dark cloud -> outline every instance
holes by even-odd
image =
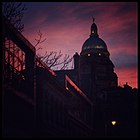
[[[114,13],[115,16],[127,14],[130,12],[128,11],[133,12],[137,9],[137,4],[135,1],[134,3],[130,2],[125,2],[120,5],[119,6],[117,11],[115,12],[117,13]],[[134,18],[132,17],[130,16],[130,18]]]

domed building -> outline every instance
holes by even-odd
[[[112,87],[117,87],[118,83],[117,76],[115,72],[114,71],[114,65],[110,59],[110,54],[108,51],[106,43],[100,38],[99,38],[97,25],[94,22],[94,18],[93,20],[93,24],[91,25],[90,36],[83,44],[81,52],[79,58],[79,83],[81,88],[90,99],[93,99],[96,93],[101,91],[102,90]]]
[[[90,36],[84,43],[82,47],[82,53],[81,51],[82,56],[84,54],[90,53],[99,54],[97,53],[102,52],[102,54],[109,55],[108,51],[107,50],[107,46],[105,42],[100,38],[99,37],[97,27],[95,23],[94,22],[94,18],[93,20],[93,24],[91,26],[91,32]]]
[[[83,43],[81,53],[80,51],[80,56],[76,51],[76,54],[74,56],[74,69],[70,70],[63,70],[55,71],[60,80],[63,84],[65,83],[64,79],[65,75],[68,75],[82,90],[93,102],[95,98],[94,97],[99,93],[100,93],[106,89],[114,87],[117,87],[118,83],[118,79],[116,74],[114,71],[114,65],[110,59],[110,54],[107,48],[106,42],[99,38],[97,25],[95,23],[93,17],[93,22],[91,26],[89,38]]]

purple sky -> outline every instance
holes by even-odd
[[[37,34],[39,30],[43,33],[44,38],[47,40],[39,46],[44,48],[37,53],[43,54],[47,51],[57,51],[61,50],[63,54],[68,54],[73,56],[76,51],[80,54],[82,46],[85,40],[89,38],[90,32],[90,27],[92,23],[92,16],[96,17],[95,18],[95,22],[98,28],[98,33],[100,38],[101,38],[106,42],[108,49],[110,53],[110,58],[115,66],[115,71],[118,75],[119,85],[123,85],[126,81],[131,87],[138,87],[137,81],[138,73],[137,67],[138,47],[138,42],[137,44],[138,39],[137,35],[138,25],[138,3],[134,2],[24,2],[27,8],[26,12],[25,12],[23,21],[25,25],[25,28],[23,33],[28,40],[34,45],[35,43],[35,38],[38,38]]]

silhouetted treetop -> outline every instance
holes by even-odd
[[[2,5],[2,12],[3,16],[4,16],[9,20],[11,24],[13,24],[15,28],[17,28],[18,31],[22,32],[24,28],[24,23],[22,21],[23,16],[26,9],[25,4],[24,6],[22,2],[3,2]]]

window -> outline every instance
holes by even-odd
[[[88,56],[92,55],[90,54],[89,52]]]
[[[94,34],[94,30],[92,30],[93,35]]]
[[[104,47],[100,45],[96,45],[95,48],[102,48]]]

